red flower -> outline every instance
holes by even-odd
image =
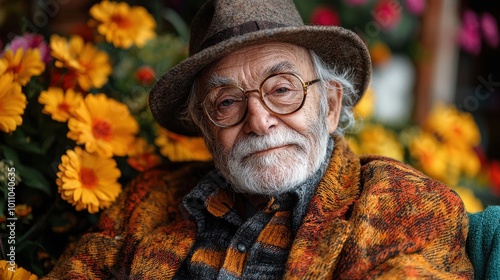
[[[500,195],[500,162],[498,161],[492,161],[490,164],[490,177],[491,187],[494,194],[499,195]]]
[[[156,72],[149,66],[142,66],[136,71],[135,76],[136,78],[141,84],[146,85],[152,84],[155,81],[156,77]]]
[[[395,0],[380,0],[376,5],[374,9],[373,16],[376,22],[380,25],[382,29],[389,30],[393,28],[400,22],[402,14],[402,8],[399,2]]]
[[[51,70],[51,80],[50,85],[55,87],[59,87],[66,91],[66,90],[71,89],[75,89],[75,90],[83,92],[78,83],[77,76],[75,71],[70,69],[66,70],[56,68]]]
[[[330,8],[322,6],[320,6],[315,9],[312,13],[311,18],[311,22],[315,25],[332,26],[336,26],[340,25],[340,19],[336,11],[335,11]]]

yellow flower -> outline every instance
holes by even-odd
[[[463,145],[471,147],[479,145],[480,139],[480,132],[472,116],[467,113],[458,111],[454,106],[445,106],[440,104],[433,109],[430,114],[424,125],[425,129],[437,134],[443,141],[451,143],[455,145]]]
[[[469,149],[465,151],[462,151],[461,162],[460,160],[462,172],[466,175],[466,176],[471,177],[478,175],[481,169],[481,162],[479,157],[476,152],[472,149]]]
[[[211,155],[206,147],[204,142],[202,138],[198,137],[194,138],[183,136],[169,131],[163,128],[158,128],[157,135],[155,140],[155,144],[160,147],[160,153],[164,156],[168,158],[172,161],[188,161],[192,160],[207,161],[211,159]]]
[[[138,6],[131,7],[126,2],[119,2],[121,3],[107,1],[103,1],[91,7],[90,13],[97,24],[97,30],[101,35],[105,36],[107,42],[112,43],[115,47],[124,48],[128,48],[134,44],[141,48],[150,39],[155,37],[155,31],[156,23],[154,19],[145,8]]]
[[[22,116],[24,112],[26,105],[26,96],[22,93],[20,85],[14,82],[14,78],[12,74],[8,73],[0,75],[0,130],[8,133],[16,130],[17,126],[22,125]]]
[[[155,150],[154,146],[149,144],[145,138],[137,138],[133,145],[130,149],[129,156],[127,159],[127,163],[135,169],[139,171],[144,171],[149,169],[160,164],[162,159],[153,151]]]
[[[38,102],[43,105],[45,105],[42,112],[51,115],[52,119],[61,122],[65,122],[73,115],[75,110],[83,100],[82,95],[72,89],[68,89],[65,94],[61,88],[53,87],[49,87],[47,91],[42,91],[38,99]]]
[[[372,86],[369,86],[361,99],[356,105],[354,108],[354,112],[356,117],[363,119],[368,119],[373,116],[375,104],[375,95]]]
[[[350,136],[346,136],[345,139],[348,145],[353,152],[357,154],[362,154],[360,145],[356,139],[356,138]]]
[[[484,206],[482,204],[481,200],[476,197],[471,189],[459,186],[455,186],[457,187],[453,187],[453,188],[463,201],[467,212],[472,213],[480,212],[484,210]]]
[[[107,53],[99,50],[90,43],[85,43],[81,36],[72,36],[68,42],[66,39],[57,35],[52,35],[50,40],[51,54],[56,60],[55,65],[60,68],[66,68],[75,74],[78,84],[81,88],[85,92],[92,88],[100,88],[106,83],[112,70]]]
[[[418,166],[424,173],[433,178],[454,186],[458,180],[459,174],[459,165],[452,160],[450,160],[449,151],[439,142],[436,139],[433,135],[421,131],[410,140],[409,145],[410,155],[418,161]]]
[[[12,73],[16,82],[23,86],[27,84],[30,81],[31,77],[36,76],[42,74],[45,69],[45,65],[41,58],[40,51],[36,49],[27,49],[26,51],[22,48],[18,48],[14,54],[12,49],[10,49],[5,52],[4,57],[0,59],[0,75],[7,73]]]
[[[360,153],[367,154],[373,154],[385,156],[393,158],[397,160],[402,161],[404,157],[404,151],[402,146],[399,142],[396,133],[387,129],[381,125],[371,124],[367,124],[359,133],[359,137],[360,141],[359,146],[361,149]]]
[[[448,164],[455,166],[456,169],[460,176],[463,174],[469,177],[475,177],[479,172],[481,167],[481,163],[479,157],[475,152],[472,147],[466,147],[446,142],[442,144],[444,149],[447,153]]]
[[[58,186],[58,190],[62,198],[72,204],[78,211],[86,209],[90,213],[95,213],[102,209],[106,208],[114,202],[121,191],[121,186],[117,181],[121,174],[119,169],[116,166],[116,162],[110,158],[102,158],[97,155],[87,153],[78,147],[73,150],[68,150],[66,154],[62,156],[57,175],[56,183]]]
[[[39,278],[34,274],[32,274],[28,271],[23,268],[19,267],[13,262],[8,261],[4,260],[0,260],[0,279],[11,280],[36,280]]]
[[[75,116],[70,118],[68,122],[69,131],[67,137],[74,140],[79,144],[84,144],[86,149],[90,153],[96,153],[103,157],[110,157],[114,155],[120,156],[124,156],[128,153],[128,149],[134,140],[134,137],[138,130],[138,126],[137,122],[131,115],[126,105],[112,99],[108,99],[105,94],[88,94],[80,105],[74,112]]]

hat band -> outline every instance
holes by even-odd
[[[240,36],[249,33],[261,30],[278,28],[281,27],[285,27],[285,25],[280,23],[275,22],[261,21],[249,21],[251,22],[246,22],[237,26],[231,27],[223,30],[215,34],[203,42],[199,50],[202,50],[217,44],[233,37]]]

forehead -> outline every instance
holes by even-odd
[[[307,49],[292,44],[282,43],[267,43],[265,44],[253,45],[240,49],[229,54],[214,63],[202,71],[201,76],[205,88],[210,86],[206,84],[211,78],[216,77],[221,78],[241,84],[252,84],[261,82],[266,76],[279,72],[294,72],[303,76],[313,69],[311,57]]]

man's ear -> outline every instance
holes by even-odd
[[[329,81],[330,86],[327,92],[328,104],[328,112],[327,117],[329,132],[331,134],[337,129],[339,121],[342,104],[343,91],[343,87],[339,82],[335,81]]]

